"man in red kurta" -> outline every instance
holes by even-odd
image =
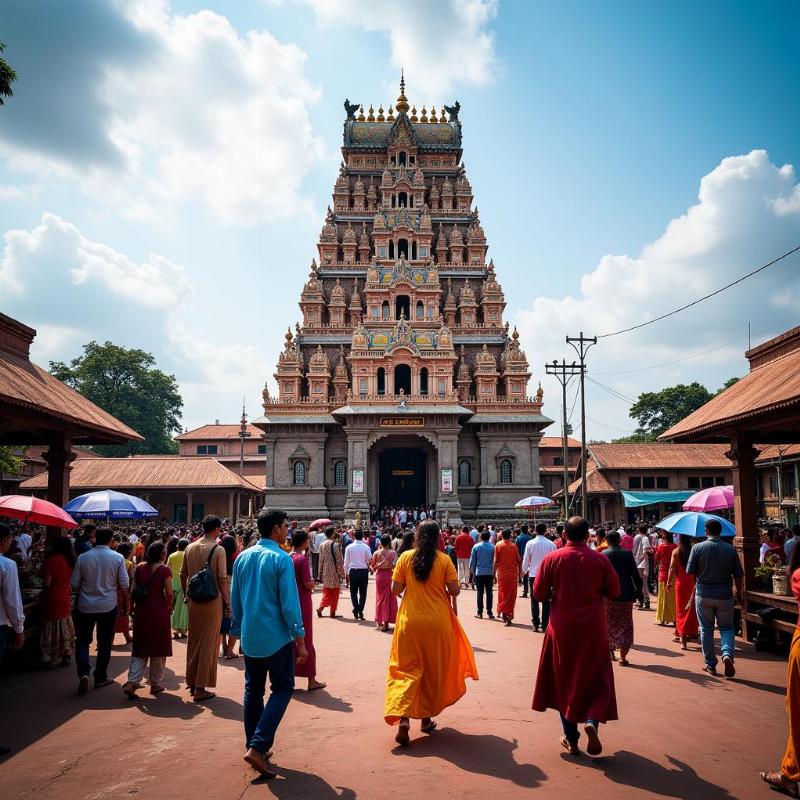
[[[620,594],[619,579],[608,558],[588,547],[589,525],[583,517],[571,517],[566,524],[567,541],[564,547],[546,556],[539,567],[533,589],[537,601],[551,600],[549,625],[546,630],[537,674],[532,707],[539,712],[551,708],[559,711],[564,731],[560,743],[570,754],[578,755],[578,723],[585,722],[584,730],[588,738],[587,754],[599,755],[602,749],[598,734],[599,723],[618,719],[613,675],[608,641],[603,598],[613,599]]]

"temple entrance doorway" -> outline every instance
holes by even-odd
[[[412,447],[395,447],[386,449],[378,455],[379,487],[379,508],[403,506],[414,507],[427,504],[426,488],[427,454],[422,448]]]

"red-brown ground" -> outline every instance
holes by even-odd
[[[438,718],[439,728],[432,736],[420,736],[415,723],[407,751],[393,748],[393,732],[382,720],[385,667],[391,637],[351,618],[314,620],[320,678],[328,682],[327,692],[296,692],[279,732],[274,761],[281,776],[274,781],[253,783],[254,773],[242,762],[243,738],[241,719],[243,660],[220,662],[218,696],[203,708],[189,701],[182,682],[185,648],[178,642],[168,668],[165,694],[129,703],[119,688],[129,660],[127,647],[115,647],[110,673],[119,683],[78,698],[73,668],[11,676],[0,683],[0,742],[14,745],[14,752],[0,763],[0,796],[4,800],[61,798],[95,800],[125,797],[166,800],[232,800],[236,798],[405,798],[593,798],[696,798],[706,800],[774,797],[758,778],[758,769],[777,767],[785,744],[784,660],[739,646],[735,681],[706,676],[696,644],[684,654],[671,642],[672,630],[654,626],[652,612],[636,612],[636,645],[628,668],[615,667],[621,720],[600,729],[606,751],[601,759],[571,758],[556,743],[561,729],[555,712],[536,714],[529,707],[542,634],[530,630],[527,600],[518,600],[516,626],[474,618],[474,592],[466,591],[460,599],[462,621],[474,647],[481,680],[470,684],[465,698]]]

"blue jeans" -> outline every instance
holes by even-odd
[[[572,744],[578,745],[577,744],[579,740],[578,723],[571,722],[568,720],[562,714],[560,715],[565,738]],[[584,723],[591,723],[598,729],[600,723],[595,720],[587,719]]]
[[[717,661],[714,645],[714,632],[715,622],[720,631],[721,649],[722,657],[734,658],[735,631],[734,626],[734,602],[733,598],[725,599],[704,598],[696,595],[696,612],[700,628],[701,645],[706,665],[710,667],[716,667]]]
[[[264,754],[272,747],[277,729],[284,715],[294,689],[294,653],[291,641],[270,656],[261,658],[245,656],[244,723],[247,747],[251,747]],[[267,675],[270,679],[270,696],[265,707],[264,700]]]
[[[90,676],[91,668],[89,649],[93,638],[95,625],[97,626],[97,651],[94,675],[95,682],[102,682],[108,679],[107,671],[110,659],[117,613],[116,607],[110,611],[99,613],[87,613],[76,611],[76,647],[75,652],[78,677]]]

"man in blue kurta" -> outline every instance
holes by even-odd
[[[288,531],[287,515],[283,511],[262,509],[257,520],[260,539],[256,545],[245,550],[235,559],[231,592],[232,623],[231,634],[240,638],[245,662],[244,720],[247,751],[243,759],[266,778],[273,778],[275,774],[267,765],[277,729],[284,715],[294,688],[294,664],[293,641],[297,647],[297,663],[302,664],[307,658],[301,612],[292,559],[280,546],[285,543]],[[270,696],[265,706],[264,699],[267,676],[270,680]]]

